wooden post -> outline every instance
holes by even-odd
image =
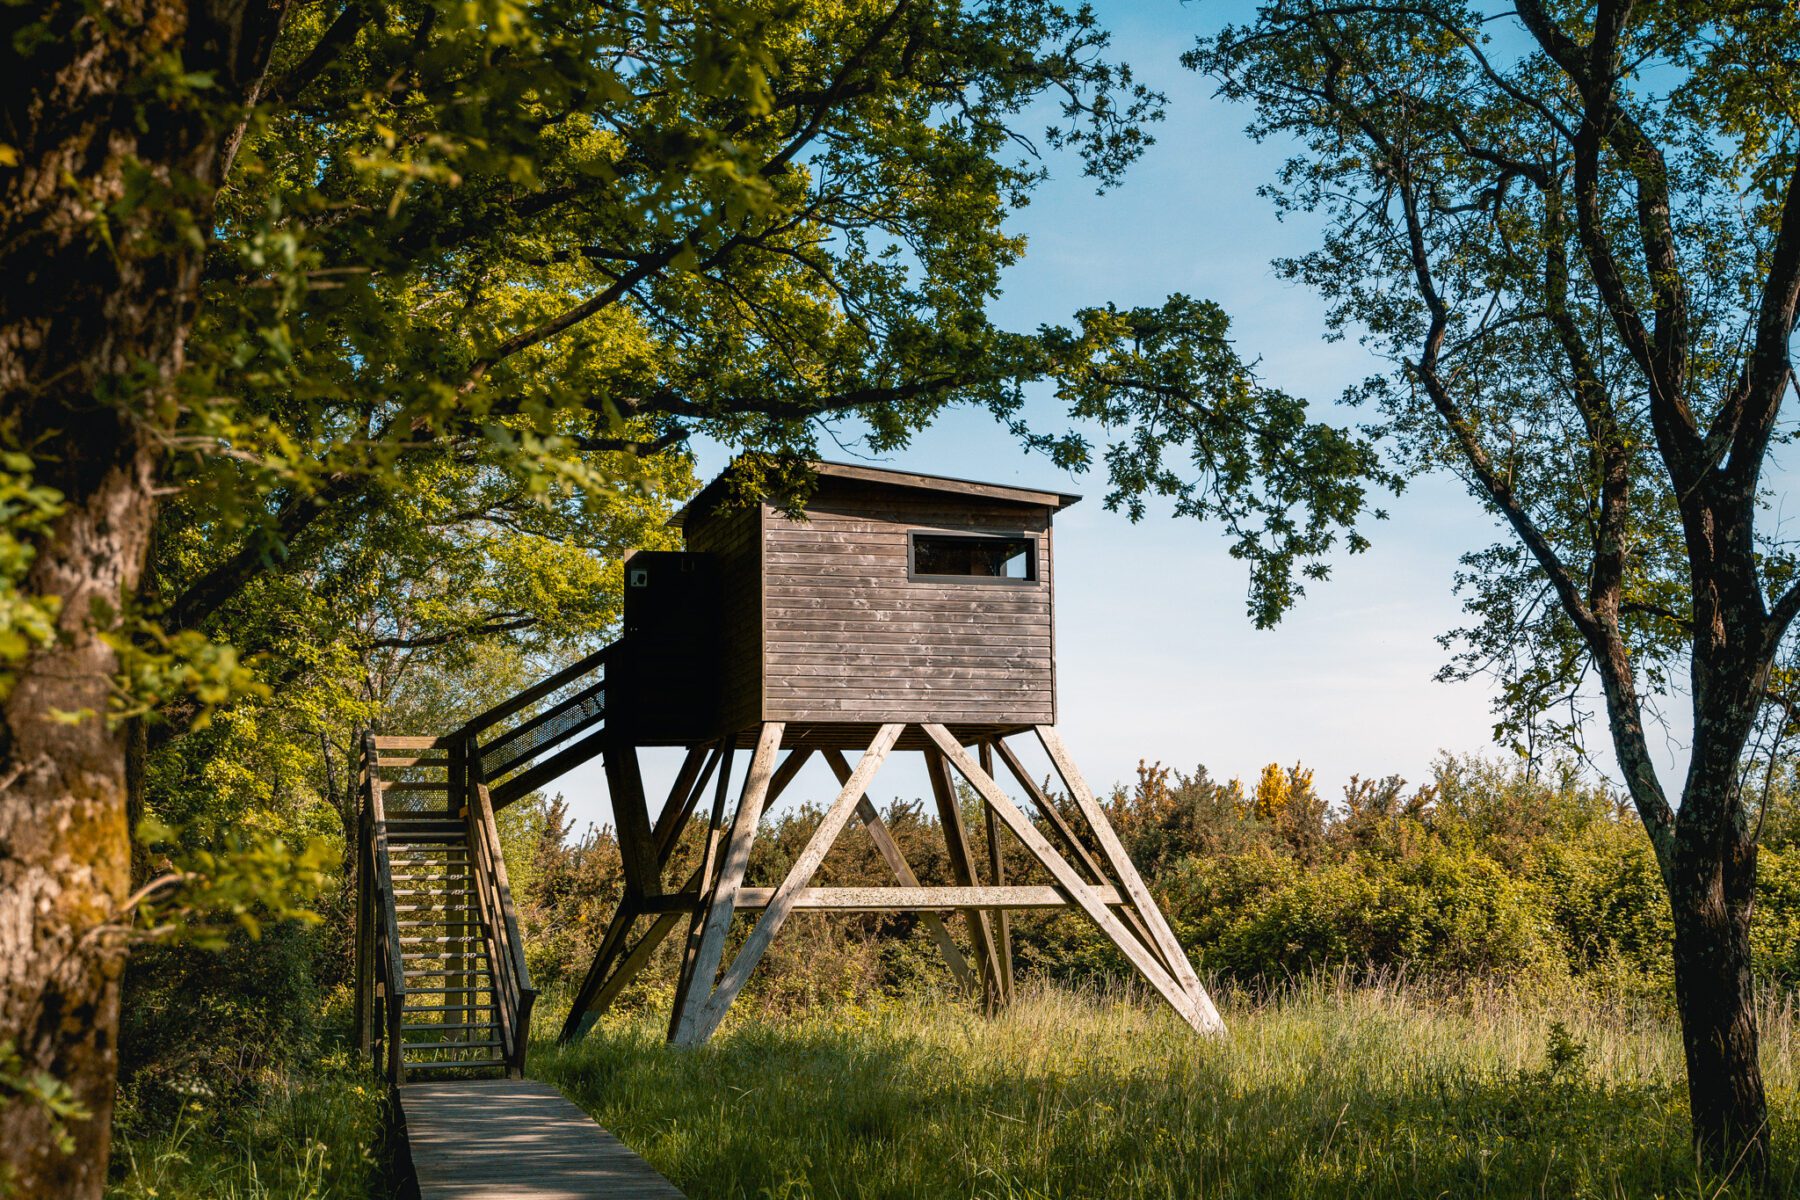
[[[669,1041],[675,1039],[694,980],[694,970],[705,920],[716,888],[725,797],[729,784],[735,750],[735,741],[726,739],[716,781],[706,841],[703,845],[697,885],[699,901],[692,912],[677,980],[668,1033]]]
[[[902,724],[883,725],[863,755],[861,761],[767,905],[763,915],[705,1003],[686,1037],[695,1044],[710,1037],[791,911],[797,893],[808,884],[851,816],[902,730]],[[793,751],[770,786],[775,793],[797,771],[807,752]]]
[[[657,914],[646,934],[628,947],[631,932],[645,910],[629,890],[623,895],[575,999],[558,1040],[564,1043],[581,1037],[629,979],[637,973],[682,916],[680,909]],[[660,877],[700,796],[728,750],[718,741],[690,747],[659,815],[651,836],[656,848],[656,872],[661,896]],[[702,864],[677,894],[696,888],[704,873],[708,847],[702,847]],[[686,975],[685,955],[677,987]],[[716,829],[719,819],[715,811],[712,828]],[[726,786],[723,775],[720,781],[721,790]]]
[[[627,890],[638,896],[656,896],[661,890],[655,838],[649,820],[647,802],[636,747],[621,738],[609,744],[604,754],[604,767],[613,808]]]
[[[925,755],[929,774],[949,855],[951,869],[957,883],[968,888],[979,885],[973,857],[952,781],[943,754],[927,749]],[[1002,976],[987,912],[972,908],[963,911],[975,950],[982,986],[983,1010],[990,1016],[1002,1006]]]
[[[1006,909],[997,910],[994,917],[997,955],[1001,972],[1001,989],[1004,1003],[1010,1004],[1014,998],[1014,968],[1010,936],[1010,917]],[[996,817],[991,807],[984,805],[983,811],[991,881],[996,886],[1004,886],[1006,882],[1004,856]],[[980,766],[990,776],[994,776],[992,744],[984,740],[978,746]]]
[[[997,739],[993,744],[996,752],[1019,784],[1032,799],[1035,806],[1071,858],[1086,868],[1092,881],[1103,886],[1110,886],[1116,882],[1081,840],[1037,782],[1033,780],[1004,739]],[[1163,952],[1137,913],[1128,907],[1120,914],[1141,944],[1161,960]]]
[[[594,959],[580,986],[559,1040],[568,1041],[584,1028],[580,1019],[590,1008],[612,965],[621,952],[639,915],[636,898],[627,890],[622,896],[604,933]]]
[[[373,904],[372,817],[368,808],[366,780],[370,765],[362,760],[356,785],[358,799],[356,868],[357,874],[354,1019],[359,1054],[370,1055],[373,1048],[374,1026],[374,923]]]
[[[1183,1019],[1199,1032],[1224,1033],[1224,1026],[1209,1002],[1201,1007],[1163,963],[1133,936],[1127,926],[1110,912],[1102,899],[1054,849],[1035,827],[942,725],[930,722],[921,726],[953,766],[980,792],[1027,851],[1033,855]]]
[[[717,742],[691,747],[653,829],[653,836],[659,873],[666,864],[713,771],[717,767],[722,750]]]
[[[705,1011],[723,956],[725,940],[735,908],[735,893],[742,883],[768,791],[774,775],[784,724],[779,722],[764,722],[738,805],[731,832],[700,933],[700,937],[686,991],[676,1017],[674,1042],[679,1045],[696,1045],[705,1040]]]

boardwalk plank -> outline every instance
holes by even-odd
[[[682,1194],[643,1160],[547,1084],[531,1080],[477,1079],[407,1083],[400,1088],[400,1103],[421,1200],[683,1200]]]

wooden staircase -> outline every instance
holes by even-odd
[[[602,751],[605,713],[605,676],[610,646],[503,702],[444,737],[362,735],[358,782],[361,806],[358,872],[356,1023],[361,1047],[397,1087],[409,1077],[522,1076],[535,990],[529,981],[494,813]]]
[[[390,819],[388,825],[388,857],[408,1006],[400,1030],[400,1051],[405,1071],[410,1074],[468,1068],[505,1069],[493,971],[480,918],[480,898],[475,883],[466,827],[461,822],[428,818]]]

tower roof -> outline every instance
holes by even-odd
[[[910,490],[962,495],[1059,510],[1079,501],[1082,497],[1075,494],[856,464],[816,461],[810,465],[819,478]],[[690,500],[670,521],[678,528],[690,517],[716,505],[727,489],[733,468],[727,467]]]

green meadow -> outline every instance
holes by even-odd
[[[736,1020],[702,1050],[672,1053],[663,1043],[663,1020],[653,1012],[607,1018],[577,1045],[538,1047],[531,1065],[697,1200],[769,1198],[1306,1197],[1727,1197],[1743,1193],[1698,1169],[1690,1146],[1679,1042],[1667,1013],[1641,1001],[1608,1001],[1573,991],[1524,994],[1489,989],[1437,997],[1401,984],[1353,984],[1323,976],[1268,996],[1227,992],[1223,1004],[1229,1037],[1205,1040],[1138,996],[1037,988],[992,1021],[954,1003],[907,1000]],[[1793,1008],[1782,1000],[1763,1012],[1764,1058],[1774,1119],[1775,1195],[1800,1191],[1795,1140],[1800,1131]]]

